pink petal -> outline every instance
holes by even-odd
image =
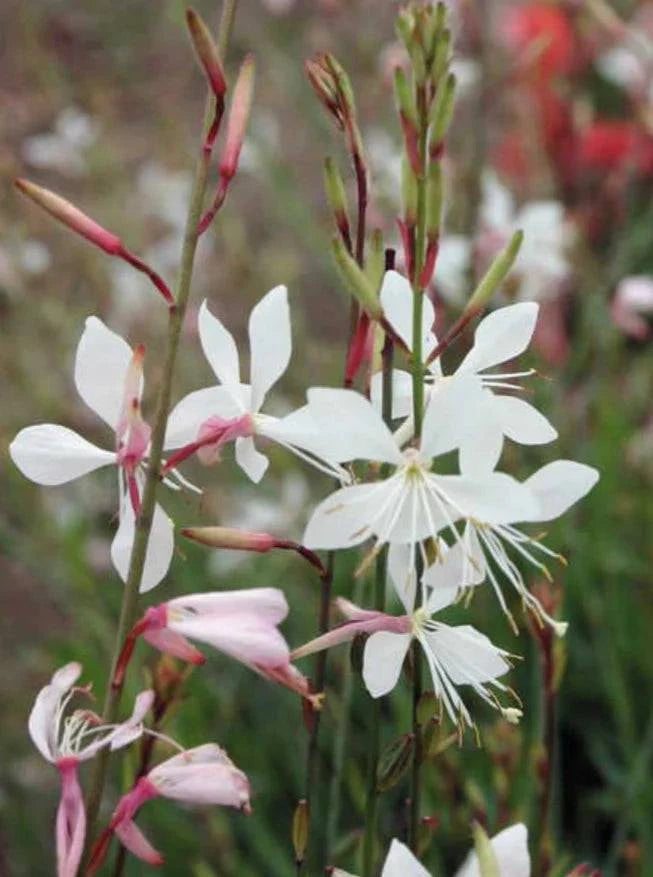
[[[49,761],[54,762],[57,757],[57,734],[58,730],[56,718],[61,700],[67,693],[81,675],[82,669],[81,664],[72,662],[57,670],[53,675],[49,684],[40,691],[35,700],[28,722],[28,729],[31,739],[44,757]]]
[[[252,613],[272,624],[278,624],[288,615],[288,606],[284,595],[279,589],[271,588],[253,588],[240,590],[202,593],[184,596],[168,601],[166,605],[171,610],[180,610],[183,614],[196,615],[201,615],[225,613]]]
[[[134,822],[133,820],[128,820],[115,827],[115,833],[125,848],[142,861],[154,866],[159,866],[163,864],[164,860],[162,856],[150,843]]]
[[[151,645],[163,652],[193,664],[203,664],[206,659],[203,654],[192,645],[185,637],[180,634],[168,629],[153,629],[144,631],[142,637]]]
[[[289,649],[283,637],[276,627],[254,613],[227,613],[217,616],[202,616],[175,621],[169,621],[169,628],[177,633],[210,645],[245,663],[275,666],[289,661]]]
[[[161,796],[189,803],[222,805],[243,809],[249,809],[249,782],[245,774],[233,765],[220,763],[208,763],[170,764],[165,762],[151,771],[148,778],[156,787]]]
[[[77,873],[83,851],[86,827],[86,817],[83,797],[77,774],[78,760],[73,758],[59,760],[58,765],[61,777],[61,795],[56,822],[57,877],[74,877]]]

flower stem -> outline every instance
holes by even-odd
[[[127,580],[125,584],[115,647],[103,711],[103,719],[107,724],[115,721],[119,706],[122,688],[111,684],[124,639],[135,621],[138,609],[138,597],[154,511],[174,372],[180,336],[190,292],[193,268],[198,236],[197,230],[206,189],[210,156],[202,149],[195,168],[193,185],[186,222],[181,258],[180,271],[174,306],[170,310],[167,341],[156,415],[152,433],[148,468],[140,513],[136,521],[135,534]],[[101,751],[96,759],[87,802],[88,824],[88,839],[92,839],[93,829],[99,808],[106,776],[108,753],[106,749]],[[237,0],[224,0],[218,38],[219,55],[224,55],[233,25]],[[205,130],[214,115],[214,98],[211,94],[207,99],[204,124]]]

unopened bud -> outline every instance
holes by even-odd
[[[189,32],[198,60],[206,75],[211,89],[217,99],[222,100],[227,89],[226,81],[222,65],[216,45],[207,26],[197,12],[191,8],[186,10],[186,19]]]
[[[506,247],[497,255],[471,297],[464,310],[465,315],[474,314],[483,308],[502,282],[514,264],[523,240],[523,233],[520,229],[514,235]]]
[[[396,33],[406,49],[409,55],[411,55],[415,41],[414,30],[415,23],[413,14],[410,10],[405,8],[400,10],[397,16],[395,24]]]
[[[253,56],[248,55],[242,63],[235,86],[227,126],[227,130],[224,150],[220,164],[220,177],[227,182],[232,179],[236,172],[240,154],[244,140],[252,103],[254,85],[255,65]]]
[[[400,68],[396,68],[394,77],[395,93],[404,140],[407,157],[415,174],[421,177],[422,169],[422,163],[419,149],[418,136],[418,120],[417,111],[410,86],[404,71]]]
[[[431,154],[434,158],[441,152],[443,140],[450,124],[453,114],[456,79],[454,74],[450,73],[438,89],[431,113]]]
[[[353,117],[355,114],[355,104],[354,95],[350,80],[348,75],[344,68],[332,53],[326,53],[324,57],[325,63],[328,69],[332,74],[336,90],[341,99],[342,107],[345,113]]]
[[[441,78],[447,69],[450,60],[451,48],[451,33],[449,29],[445,27],[436,37],[436,41],[434,46],[433,61],[431,67],[431,76],[435,86],[439,85]]]
[[[472,826],[472,831],[475,850],[478,861],[478,866],[481,877],[501,877],[501,874],[495,853],[487,834],[478,822],[474,822]]]
[[[345,240],[350,240],[350,228],[347,209],[347,199],[344,184],[338,169],[334,162],[331,158],[326,157],[324,167],[324,182],[327,198],[338,228]]]
[[[264,553],[276,547],[276,539],[268,533],[239,530],[232,528],[213,526],[204,527],[185,528],[180,531],[182,535],[194,541],[213,548],[221,548],[243,550]]]
[[[443,196],[442,175],[441,165],[439,161],[429,163],[426,197],[427,204],[426,217],[426,231],[429,236],[438,236],[440,229]]]
[[[418,198],[418,188],[417,179],[411,163],[405,155],[402,159],[402,186],[401,186],[404,221],[408,226],[414,226],[416,223]]]
[[[123,248],[121,241],[118,237],[101,226],[66,200],[58,195],[25,179],[20,178],[15,180],[16,187],[56,219],[97,246],[110,255],[121,255]]]
[[[376,788],[378,792],[386,791],[396,785],[404,774],[412,761],[412,754],[414,746],[414,734],[404,734],[388,745],[380,755],[377,771],[377,777]]]
[[[324,68],[321,58],[318,62],[309,60],[305,62],[305,71],[311,85],[320,101],[331,115],[333,115],[339,127],[342,128],[342,116],[338,104],[338,100],[331,76]]]
[[[348,252],[342,240],[338,238],[332,241],[332,252],[342,277],[349,291],[371,318],[378,319],[382,318],[383,312],[374,288],[365,274],[355,260]]]
[[[292,840],[295,856],[295,860],[298,865],[304,862],[308,840],[310,813],[307,800],[301,799],[298,803],[293,814],[292,827]]]
[[[374,229],[371,235],[370,244],[367,256],[365,268],[365,272],[373,288],[378,291],[380,288],[385,271],[385,254],[383,242],[383,236],[380,229]]]

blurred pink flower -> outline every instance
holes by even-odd
[[[624,278],[618,285],[611,305],[611,312],[614,323],[626,334],[639,340],[647,339],[651,334],[651,326],[645,317],[653,315],[653,277],[646,275],[635,275]]]

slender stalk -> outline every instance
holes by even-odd
[[[543,754],[539,772],[541,785],[538,807],[538,823],[539,829],[536,865],[534,871],[536,877],[545,877],[549,874],[551,866],[551,802],[553,789],[556,741],[556,693],[554,676],[555,672],[553,646],[553,635],[551,630],[548,628],[540,633],[540,656],[542,676],[542,698],[541,713]]]
[[[186,222],[181,258],[180,271],[174,306],[170,310],[167,341],[156,415],[152,432],[149,460],[140,513],[136,521],[135,534],[127,580],[125,584],[114,652],[103,712],[103,720],[108,723],[114,722],[118,712],[122,688],[111,684],[124,639],[135,621],[138,608],[138,597],[155,505],[174,372],[181,330],[190,293],[194,260],[198,237],[198,226],[205,194],[210,156],[202,149],[196,164],[193,185]],[[106,776],[108,750],[102,750],[96,759],[87,802],[88,824],[88,839],[92,838],[94,825],[99,808]],[[218,48],[221,55],[225,52],[233,25],[238,0],[224,0],[218,39]],[[205,131],[214,115],[214,99],[211,94],[207,99],[204,125]]]
[[[426,191],[427,183],[426,170],[428,135],[428,117],[426,93],[423,86],[416,90],[419,128],[418,146],[421,166],[421,172],[417,178],[417,206],[414,261],[412,347],[412,385],[414,433],[416,443],[420,443],[424,408],[424,391],[422,337],[423,298],[424,292],[419,283],[425,257],[426,233]],[[411,850],[417,854],[421,787],[421,771],[422,753],[420,728],[417,716],[417,708],[422,692],[422,656],[419,644],[415,641],[412,648],[413,666],[412,728],[415,743],[411,773],[410,817],[408,837]],[[416,549],[417,574],[419,574],[420,556]]]

